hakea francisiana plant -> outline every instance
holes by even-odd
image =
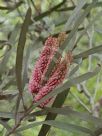
[[[55,54],[58,50],[58,49],[65,39],[66,38],[66,34],[65,33],[61,33],[58,37],[59,38],[50,37],[46,40],[44,48],[38,60],[35,65],[35,67],[33,71],[32,76],[29,82],[29,90],[33,95],[34,93],[36,94],[34,98],[34,102],[36,102],[43,98],[46,95],[54,89],[60,84],[62,83],[66,75],[70,65],[72,61],[72,54],[73,53],[69,52],[68,53],[62,61],[61,58],[62,58],[61,53],[58,59],[57,61],[56,59],[56,63],[52,71],[48,80],[43,84],[42,84],[44,80],[45,77],[44,77],[48,69],[49,65]],[[43,108],[52,98],[51,98],[38,105]]]

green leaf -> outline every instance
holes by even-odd
[[[25,85],[28,81],[28,63],[30,54],[30,50],[29,45],[26,50],[26,54],[24,59],[24,63],[23,76],[23,89]]]
[[[22,92],[22,88],[23,90],[22,85],[22,70],[23,56],[24,49],[26,40],[26,36],[30,22],[31,16],[31,11],[30,7],[27,11],[27,12],[24,22],[22,26],[20,35],[18,44],[17,49],[16,64],[16,73],[17,85],[19,92]]]
[[[15,47],[14,44],[15,46],[15,42],[18,32],[18,27],[19,29],[18,25],[19,24],[17,24],[14,29],[11,33],[11,35],[8,42],[9,42],[11,46],[11,49],[8,53],[8,50],[5,52],[6,54],[3,58],[0,63],[0,74],[1,74],[6,70],[7,62],[8,62],[12,52]]]
[[[80,15],[82,8],[85,6],[86,2],[87,1],[81,0],[80,0],[77,5],[76,7],[71,14],[71,15],[68,19],[68,20],[65,25],[65,29],[63,30],[66,30],[71,27],[71,26],[76,19],[76,16]]]
[[[15,118],[15,114],[11,112],[1,112],[0,110],[0,116],[1,118],[5,118],[14,119]],[[18,113],[18,116],[21,117],[22,115],[22,113]]]
[[[16,64],[16,74],[17,86],[19,91],[19,95],[17,101],[16,109],[16,113],[17,113],[19,106],[20,100],[22,97],[22,103],[23,101],[22,93],[23,91],[22,76],[22,69],[23,57],[24,49],[26,41],[26,37],[29,25],[30,25],[31,17],[31,9],[30,7],[27,11],[24,22],[22,25],[22,26],[21,30],[18,44],[17,49]]]
[[[68,123],[65,123],[57,121],[50,120],[48,121],[36,122],[28,125],[24,127],[22,127],[16,130],[16,132],[18,132],[23,131],[28,129],[39,125],[44,124],[50,125],[57,128],[68,131],[69,133],[69,131],[74,132],[80,132],[89,134],[93,136],[94,136],[94,134],[90,129],[76,125]]]
[[[60,129],[65,130],[69,132],[69,131],[74,132],[80,132],[92,135],[93,136],[94,136],[94,134],[90,129],[80,126],[68,123],[65,123],[57,121],[48,121],[44,122],[44,123],[55,127]]]
[[[97,1],[98,0],[93,0],[95,1],[91,3],[85,10],[85,11],[80,14],[80,16],[78,16],[76,21],[72,30],[68,36],[68,37],[63,44],[63,47],[62,45],[60,49],[64,50],[67,46],[67,49],[71,48],[68,46],[70,45],[68,45],[71,40],[76,33],[78,29],[78,28],[82,22],[83,22],[85,18],[89,13],[92,8],[93,8]]]
[[[90,21],[86,28],[83,30],[77,40],[77,43],[76,44],[79,42],[82,37],[87,31],[98,19],[102,14],[102,11],[101,11],[98,13],[97,14],[92,20],[93,21]],[[97,5],[97,4],[96,3],[96,5]]]
[[[84,59],[88,57],[90,55],[97,53],[102,52],[102,45],[98,46],[97,46],[90,49],[79,54],[74,56],[74,60],[75,58],[74,62],[75,60],[80,58]]]
[[[88,122],[88,121],[92,121],[95,125],[101,126],[102,122],[102,119],[95,117],[90,114],[82,112],[78,112],[69,107],[56,108],[54,107],[55,108],[50,107],[52,108],[47,107],[44,109],[48,111],[47,112],[55,113],[60,114],[66,116],[68,116],[70,119],[70,116],[78,118],[82,120],[84,120]]]

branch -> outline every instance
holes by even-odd
[[[62,1],[62,2],[48,10],[49,11],[46,11],[37,16],[34,17],[34,20],[37,21],[45,17],[46,16],[47,16],[53,12],[60,7],[67,1],[65,0]],[[31,23],[33,23],[32,21]]]
[[[21,1],[17,3],[13,6],[0,6],[0,10],[10,10],[10,11],[14,10],[20,6],[22,3],[23,5],[23,1]]]
[[[55,10],[58,12],[63,12],[67,11],[74,10],[76,6],[71,6],[69,7],[57,9]],[[101,7],[102,6],[102,2],[97,2],[95,6],[96,7],[100,6]],[[85,7],[84,5],[83,9],[87,8],[87,6],[91,5],[89,4],[85,4]]]
[[[17,96],[18,93],[14,94],[0,94],[0,100],[10,100]]]

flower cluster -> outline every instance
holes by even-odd
[[[65,33],[61,33],[58,37],[59,38],[49,37],[46,41],[43,50],[41,53],[40,57],[39,57],[37,62],[36,63],[33,71],[32,76],[29,82],[29,90],[32,94],[36,94],[34,98],[34,102],[36,102],[43,98],[46,95],[54,89],[60,84],[62,83],[66,75],[70,65],[72,61],[72,53],[70,52],[67,53],[63,59],[62,60],[62,55],[60,54],[58,59],[54,61],[56,62],[56,63],[50,75],[50,76],[47,81],[43,84],[42,84],[45,78],[46,78],[45,75],[49,67],[49,65],[51,61],[54,57],[55,53],[57,52],[59,48],[62,44],[66,37],[66,35]],[[38,105],[43,108],[46,104],[47,105],[52,98],[51,98]]]
[[[29,82],[29,89],[31,93],[37,93],[41,87],[41,80],[44,74],[45,73],[46,73],[48,66],[48,65],[50,62],[52,55],[53,57],[54,51],[53,47],[55,48],[56,46],[56,49],[59,44],[57,38],[50,37],[46,40],[44,48],[38,60],[35,65],[34,70],[33,69],[31,80]]]

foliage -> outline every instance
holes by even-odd
[[[7,136],[14,134],[18,136],[24,135],[25,136],[31,135],[46,136],[49,132],[49,135],[53,135],[57,134],[63,136],[68,134],[71,136],[82,135],[82,134],[86,135],[99,136],[102,132],[102,121],[101,117],[102,97],[102,84],[101,86],[102,79],[101,75],[102,75],[101,65],[102,61],[102,46],[101,42],[102,29],[101,31],[102,17],[101,19],[102,11],[101,7],[102,5],[102,1],[94,0],[90,1],[82,0],[69,1],[65,0],[56,0],[58,1],[50,0],[25,0],[21,1],[19,0],[15,1],[11,0],[7,1],[0,1],[0,46],[0,125],[0,136],[6,135]],[[68,34],[66,39],[61,47],[54,57],[58,59],[60,50],[65,53],[71,50],[73,53],[73,63],[70,69],[70,73],[66,77],[65,82],[60,86],[52,91],[39,101],[37,103],[33,103],[33,99],[31,95],[28,91],[28,84],[32,69],[42,49],[44,42],[50,34],[51,35],[57,37],[60,32],[65,32]],[[38,108],[39,104],[51,97],[56,97],[53,101],[52,105],[48,106],[43,109]],[[45,77],[48,77],[55,63],[54,58],[50,64],[47,72]],[[58,130],[62,128],[62,131]],[[53,129],[50,127],[53,126]]]

